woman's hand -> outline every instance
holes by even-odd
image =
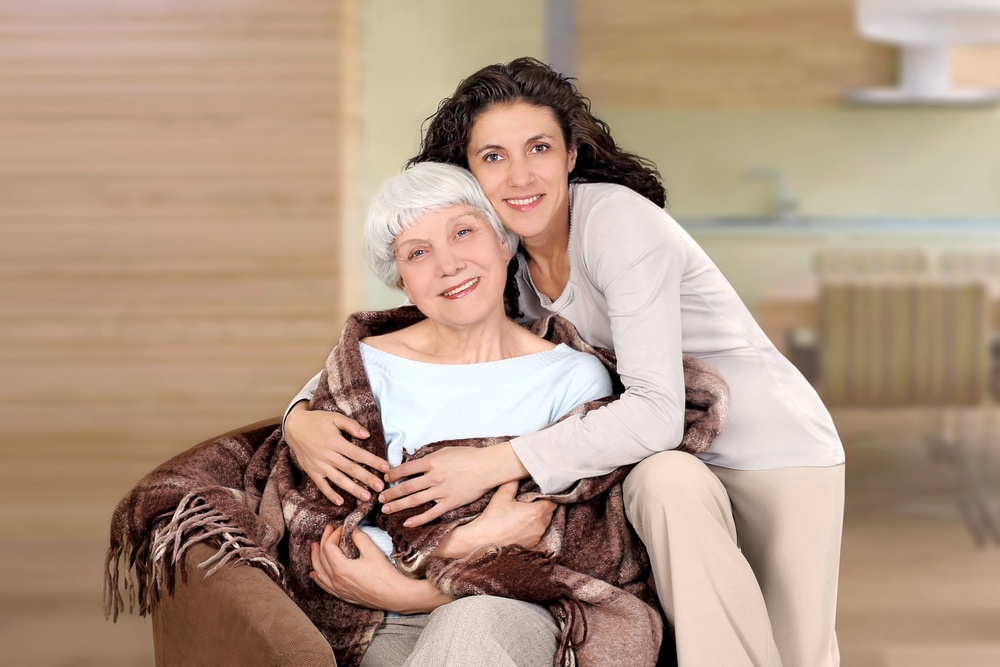
[[[518,481],[512,481],[499,486],[482,514],[473,521],[454,530],[435,548],[434,555],[450,558],[463,558],[480,547],[489,544],[504,546],[515,544],[531,549],[538,543],[549,526],[557,503],[547,500],[538,500],[531,502],[520,502],[515,499],[518,487]]]
[[[362,467],[361,463],[384,473],[389,470],[388,462],[349,442],[342,436],[341,430],[364,440],[370,434],[354,420],[335,412],[308,410],[304,401],[293,407],[286,418],[284,436],[292,451],[296,462],[330,501],[340,506],[344,499],[335,491],[331,482],[347,493],[361,500],[369,500],[370,494],[365,486],[377,492],[383,489],[384,485],[377,475]]]
[[[382,492],[379,497],[387,514],[431,502],[435,503],[432,508],[405,521],[404,525],[408,527],[420,526],[439,517],[446,512],[474,501],[487,491],[507,482],[528,477],[528,473],[508,442],[483,448],[461,447],[446,447],[422,458],[406,462],[390,470],[384,478],[391,483],[404,478],[412,477]]]
[[[339,545],[343,532],[342,526],[334,530],[329,524],[325,529],[320,543],[311,544],[313,571],[309,577],[326,592],[352,604],[404,614],[428,612],[452,600],[424,580],[413,580],[400,573],[363,530],[355,530],[351,536],[360,553],[360,557],[352,561],[341,550]]]

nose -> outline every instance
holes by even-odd
[[[464,259],[449,246],[445,246],[444,248],[437,251],[435,255],[438,271],[441,276],[448,276],[453,275],[465,267]]]
[[[529,185],[533,179],[533,171],[529,162],[524,156],[514,156],[510,158],[507,174],[508,181],[511,186],[518,187]]]

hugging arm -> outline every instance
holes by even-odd
[[[681,327],[681,288],[688,257],[682,231],[664,212],[642,198],[615,194],[595,205],[582,229],[583,269],[604,296],[619,376],[626,389],[619,399],[581,416],[570,417],[546,429],[511,440],[512,447],[544,493],[558,493],[578,480],[605,474],[621,466],[636,463],[657,452],[679,447],[684,433],[685,395]]]
[[[361,500],[367,500],[370,491],[379,492],[385,487],[382,480],[363,466],[386,473],[389,469],[388,462],[346,440],[342,431],[364,440],[370,434],[356,421],[338,413],[319,410],[308,410],[308,402],[315,390],[321,374],[317,374],[296,397],[286,412],[283,422],[283,433],[298,465],[312,480],[323,494],[336,505],[343,504],[343,497],[337,493],[337,488]]]

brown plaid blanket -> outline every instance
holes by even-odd
[[[209,576],[227,564],[242,563],[263,568],[291,596],[329,641],[340,666],[357,666],[383,619],[383,612],[352,605],[325,593],[307,577],[311,568],[310,543],[318,541],[326,524],[345,525],[341,548],[350,556],[358,555],[350,535],[375,504],[346,497],[343,506],[333,506],[296,466],[279,429],[270,426],[224,436],[191,449],[166,462],[144,477],[114,510],[105,569],[105,614],[116,618],[125,607],[123,592],[129,596],[129,608],[145,616],[163,591],[172,593],[176,569],[191,545],[205,541],[218,549],[202,566]],[[548,498],[559,504],[549,528],[536,548],[487,546],[458,561],[429,555],[448,532],[479,515],[493,493],[419,528],[404,528],[401,523],[427,506],[387,516],[379,514],[379,522],[393,537],[398,565],[405,574],[424,576],[450,597],[491,593],[546,605],[564,632],[555,665],[654,664],[662,633],[661,617],[648,584],[649,562],[643,547],[625,518],[621,488],[627,466],[604,476],[582,480],[562,494],[543,495],[531,480],[520,483],[518,500]],[[405,327],[423,318],[413,306],[387,311],[357,313],[347,321],[339,343],[330,356],[311,408],[338,411],[355,419],[369,430],[371,437],[355,443],[385,458],[384,433],[359,352],[360,339]],[[688,401],[683,449],[694,452],[706,449],[720,432],[728,413],[728,389],[714,368],[687,356],[684,361]],[[597,355],[614,374],[614,354],[588,346],[569,323],[553,315],[528,326],[542,337]],[[416,458],[446,446],[487,446],[508,438],[486,438],[434,443],[418,450]],[[604,405],[611,398],[578,407],[572,414]]]

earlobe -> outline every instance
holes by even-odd
[[[575,148],[568,152],[568,173],[572,173],[575,167],[577,156],[577,149]]]

